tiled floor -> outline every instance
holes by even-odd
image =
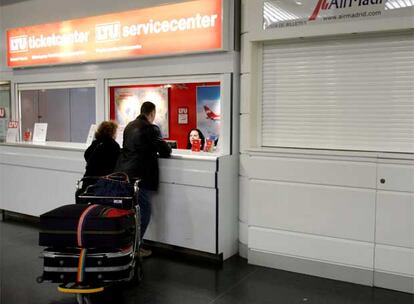
[[[218,269],[213,267],[181,259],[162,256],[156,256],[144,260],[145,278],[139,286],[114,288],[93,298],[93,303],[102,304],[154,304],[158,303],[167,304],[205,304],[209,303],[220,304],[275,304],[279,303],[286,304],[294,303],[345,304],[414,304],[413,295],[375,288],[366,287],[325,279],[248,265],[245,259],[234,257],[225,262],[222,268]],[[38,230],[32,225],[8,220],[0,223],[0,304],[77,304],[74,296],[57,292],[55,284],[46,283],[38,284],[35,279],[41,274],[42,262],[38,257],[41,251],[37,244]]]

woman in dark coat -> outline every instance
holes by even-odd
[[[95,134],[95,139],[85,152],[84,157],[86,161],[86,168],[85,177],[98,176],[104,176],[113,173],[120,151],[120,145],[115,141],[118,125],[112,121],[104,121],[99,126]]]

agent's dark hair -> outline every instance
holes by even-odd
[[[156,109],[156,108],[155,104],[149,101],[145,101],[142,105],[140,110],[140,114],[143,115],[148,115]]]
[[[187,139],[187,149],[191,149],[192,145],[192,143],[190,141],[190,135],[193,130],[197,131],[200,139],[201,140],[201,144],[200,149],[203,150],[204,148],[205,138],[203,134],[199,129],[195,128],[193,128],[188,132]]]
[[[96,132],[95,133],[95,138],[98,139],[109,138],[113,138],[116,133],[118,126],[118,125],[116,122],[112,121],[103,121],[99,126]]]

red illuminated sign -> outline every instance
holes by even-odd
[[[150,56],[222,50],[222,0],[198,0],[193,1],[106,15],[13,29],[7,31],[7,55],[9,67],[25,67],[30,66],[119,59],[140,56]]]
[[[8,128],[18,128],[18,121],[9,121],[8,124]]]

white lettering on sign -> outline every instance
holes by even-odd
[[[89,36],[89,32],[83,32],[73,31],[75,32],[64,34],[53,34],[46,36],[42,35],[38,36],[20,36],[10,37],[9,43],[11,52],[21,52],[28,51],[28,49],[38,49],[51,47],[68,45],[75,44],[84,43],[88,42]]]
[[[155,34],[171,32],[180,31],[186,31],[194,29],[211,28],[215,27],[218,16],[217,14],[211,15],[201,15],[199,13],[192,17],[177,19],[166,20],[162,21],[150,19],[147,23],[143,23],[126,26],[122,26],[122,36],[126,38],[127,37],[131,36]]]
[[[27,35],[22,35],[24,36],[19,36],[11,37],[9,43],[10,41],[10,51],[14,53],[17,52],[24,52],[28,50],[28,39]]]
[[[95,38],[97,42],[103,42],[120,40],[121,36],[125,37],[143,35],[155,34],[180,31],[188,31],[194,29],[212,28],[215,27],[218,16],[217,14],[209,15],[202,15],[198,13],[195,16],[186,18],[166,20],[159,21],[151,19],[146,23],[135,24],[128,26],[123,26],[121,31],[121,24],[119,21],[95,25]],[[24,52],[30,49],[37,49],[75,44],[87,43],[89,40],[89,32],[74,31],[70,33],[60,34],[54,33],[46,36],[42,35],[28,37],[27,35],[21,36],[10,37],[10,48],[11,52]]]
[[[12,62],[25,61],[29,59],[27,56],[18,56],[20,57],[16,57],[10,58],[11,63]]]
[[[0,107],[0,118],[5,118],[6,116],[6,112],[4,107]]]
[[[121,25],[119,21],[115,22],[102,24],[97,24],[95,27],[96,42],[103,42],[119,40],[121,37],[121,33],[120,28],[121,30]]]

